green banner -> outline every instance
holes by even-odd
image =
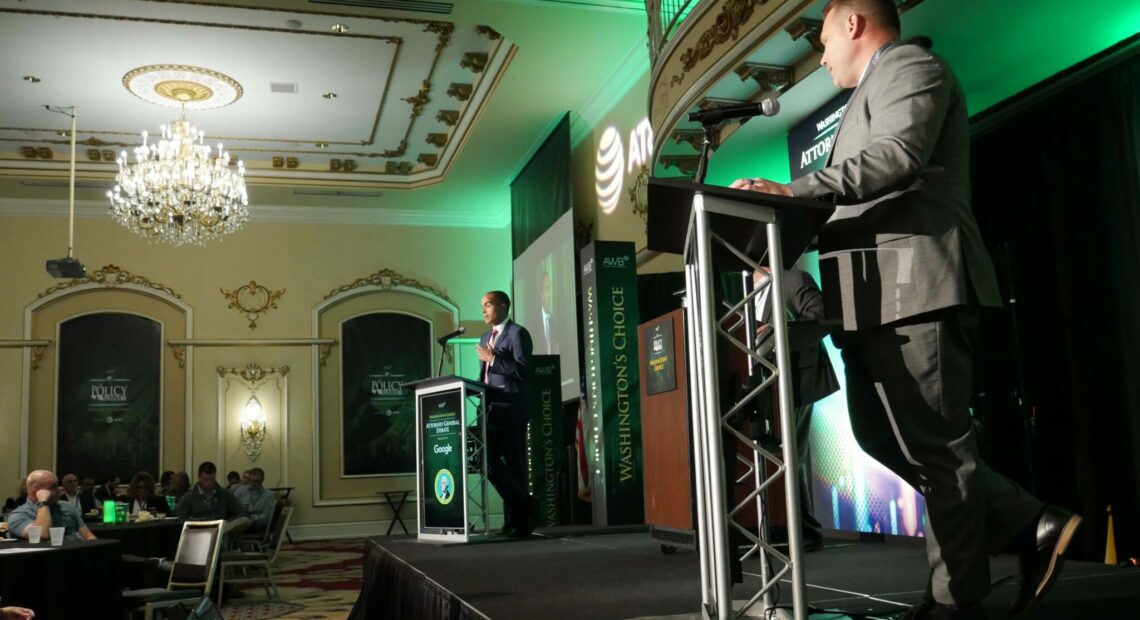
[[[538,526],[543,527],[563,524],[565,508],[560,492],[560,479],[565,473],[565,444],[563,434],[560,359],[558,355],[534,355],[532,359],[533,372],[531,386],[536,400],[529,426],[528,449],[530,480],[530,492],[538,500],[539,508]]]
[[[586,361],[586,418],[584,422],[591,476],[591,497],[595,526],[643,523],[643,492],[637,332],[639,321],[634,243],[597,241],[585,247],[580,254],[583,295],[582,300]]]
[[[141,316],[123,313],[98,313],[67,320],[59,326],[59,355],[57,457],[55,466],[59,476],[72,472],[81,477],[114,474],[127,481],[138,470],[159,471],[161,377],[162,327],[158,322]]]
[[[409,474],[415,472],[415,412],[414,393],[401,388],[401,384],[431,375],[431,325],[422,318],[394,312],[382,312],[358,316],[344,322],[341,327],[343,427],[343,455],[342,474],[346,476],[398,474]]]
[[[464,485],[465,475],[462,446],[462,393],[459,389],[424,396],[420,399],[421,417],[423,421],[421,448],[423,463],[422,487],[420,493],[423,500],[423,528],[436,529],[464,529],[465,489]]]

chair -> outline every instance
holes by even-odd
[[[172,566],[167,588],[153,588],[123,591],[123,597],[126,606],[136,612],[140,610],[144,611],[144,620],[151,620],[155,610],[171,608],[185,603],[194,604],[210,592],[218,561],[225,520],[210,521],[188,521],[184,523],[176,553]]]
[[[280,502],[276,502],[273,510],[264,532],[255,534],[246,534],[242,536],[238,544],[240,550],[265,552],[269,550],[272,545],[271,540],[272,534],[274,530],[274,526],[280,518],[285,505]]]
[[[280,598],[273,576],[271,566],[276,563],[278,554],[284,540],[293,509],[284,506],[279,517],[273,521],[268,546],[264,551],[246,551],[226,552],[221,555],[221,562],[219,596],[220,607],[227,583],[260,583],[264,585],[268,598],[276,600]]]

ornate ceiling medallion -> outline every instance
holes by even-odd
[[[125,88],[143,100],[163,106],[191,110],[211,109],[230,105],[242,96],[243,88],[236,80],[222,73],[204,68],[185,65],[150,65],[134,69],[125,74],[122,81]]]

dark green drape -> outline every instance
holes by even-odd
[[[1035,102],[990,126],[972,142],[974,208],[985,239],[995,258],[1005,299],[1017,300],[991,315],[980,345],[981,370],[976,387],[989,407],[982,407],[987,456],[1001,469],[1001,453],[1022,451],[1028,435],[1033,458],[1010,474],[1031,479],[1040,498],[1076,510],[1086,517],[1083,539],[1084,559],[1104,560],[1107,506],[1112,504],[1118,553],[1140,555],[1140,456],[1140,147],[1140,46],[1135,37],[1085,64],[1087,70],[1058,77],[1067,85],[1046,97],[1026,96]],[[1029,435],[1001,432],[1019,427],[1024,420]],[[1018,409],[1018,395],[1024,395],[1024,406]]]
[[[572,207],[571,160],[569,117],[567,112],[511,184],[511,199],[512,259],[517,258],[563,214]]]

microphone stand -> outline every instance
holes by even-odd
[[[439,362],[436,372],[434,376],[437,377],[441,376],[443,363],[446,352],[447,346],[450,341],[449,340],[445,340],[439,343],[441,347]]]
[[[721,121],[710,122],[702,120],[702,124],[703,136],[697,171],[693,181],[698,184],[703,184],[707,175],[708,163],[712,153],[717,147],[717,129]]]

